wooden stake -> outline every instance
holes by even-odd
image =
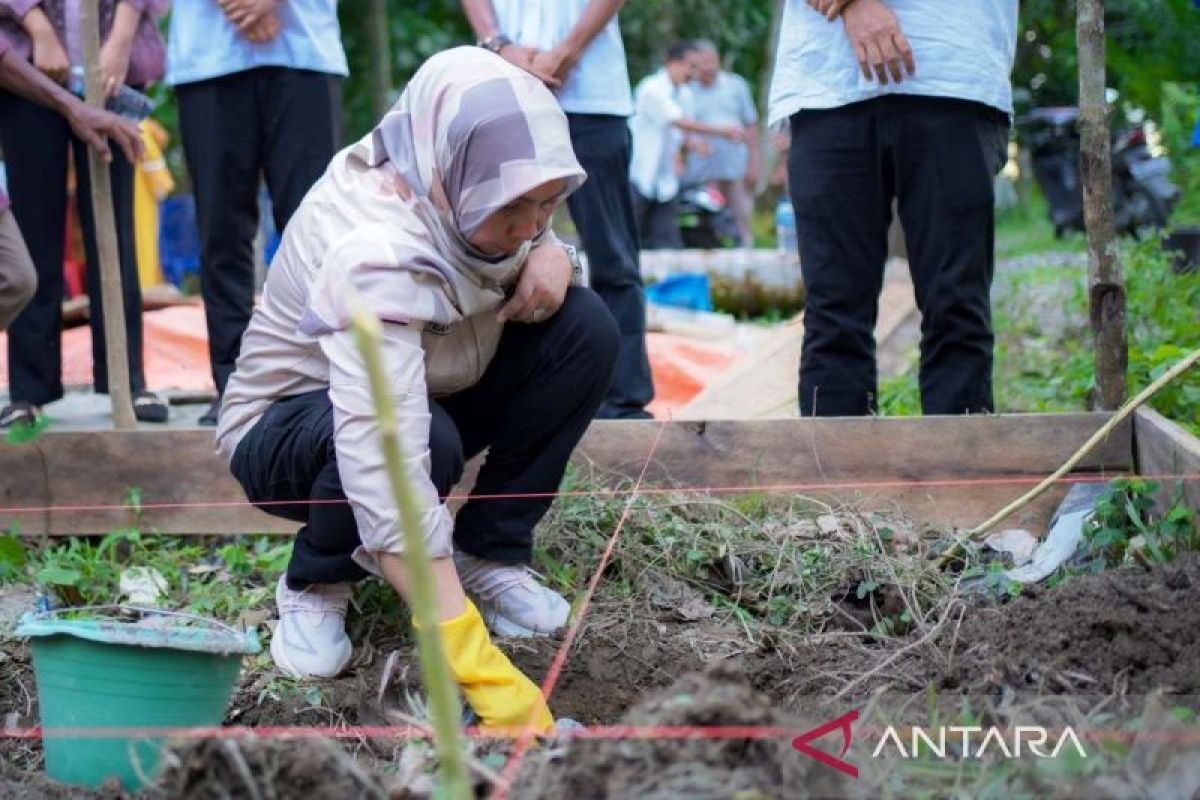
[[[134,429],[137,425],[133,410],[125,328],[125,313],[109,164],[91,148],[87,148],[95,235],[100,264],[87,264],[88,269],[100,269],[108,384],[114,427],[118,429]],[[91,105],[103,108],[105,101],[99,66],[100,40],[98,2],[82,2],[81,7],[81,27],[85,48],[86,101]]]
[[[1079,73],[1080,141],[1080,168],[1089,254],[1089,288],[1090,322],[1093,335],[1097,394],[1094,404],[1105,411],[1117,408],[1126,396],[1127,351],[1126,334],[1126,295],[1121,266],[1117,258],[1112,199],[1112,172],[1106,86],[1104,16],[1104,0],[1077,0],[1077,38]]]

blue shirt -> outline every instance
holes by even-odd
[[[277,37],[261,45],[249,42],[226,17],[216,0],[174,0],[168,39],[166,82],[171,85],[191,83],[260,67],[274,66],[310,70],[343,76],[348,75],[348,67],[341,41],[337,12],[337,0],[285,0],[277,5],[281,27]]]
[[[881,85],[862,76],[841,17],[830,23],[804,0],[786,0],[769,100],[770,125],[800,110],[834,108],[888,94],[909,94],[962,99],[986,104],[1006,113],[1012,113],[1011,71],[1013,66],[1018,26],[1018,0],[891,0],[886,4],[894,12],[914,54],[916,72],[898,84]]]
[[[568,113],[628,116],[633,110],[623,42],[615,14],[583,51],[580,60],[556,95],[564,111]],[[548,50],[564,40],[579,20],[589,0],[493,0],[493,6],[501,31],[517,44]]]

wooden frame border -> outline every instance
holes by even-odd
[[[1109,416],[1100,412],[1075,414],[897,418],[862,418],[700,422],[598,421],[589,428],[573,459],[603,484],[627,486],[640,473],[655,439],[659,442],[643,483],[643,488],[715,489],[724,494],[757,487],[808,494],[833,502],[856,502],[870,508],[894,507],[932,525],[965,527],[976,523],[1062,464]],[[96,534],[129,525],[176,534],[293,533],[298,526],[248,506],[241,491],[213,449],[212,432],[200,428],[157,431],[48,432],[29,444],[0,446],[0,530],[16,524],[28,535]],[[1076,474],[1127,474],[1134,469],[1132,424],[1125,423],[1080,464]],[[1066,486],[1026,509],[1012,522],[1039,532]],[[120,506],[130,487],[139,487],[145,508],[138,517]],[[1161,451],[1149,437],[1144,444],[1159,465]],[[1151,418],[1140,425],[1163,426]]]

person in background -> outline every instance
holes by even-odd
[[[242,337],[252,314],[255,285],[254,239],[257,229],[260,174],[269,189],[276,227],[281,233],[305,194],[323,172],[336,151],[340,137],[340,77],[349,74],[341,41],[336,0],[176,0],[169,25],[167,82],[175,88],[183,147],[193,187],[200,238],[200,286],[205,307],[212,375],[218,398],[199,420],[202,425],[215,425],[228,378],[234,369]]]
[[[753,247],[751,224],[754,201],[754,192],[759,173],[757,113],[747,81],[739,75],[722,70],[719,53],[715,45],[708,40],[698,40],[697,77],[689,86],[694,117],[696,121],[718,127],[741,126],[743,130],[742,142],[732,141],[718,137],[703,137],[704,148],[689,153],[685,180],[688,184],[715,182],[727,199],[738,226],[741,247]]]
[[[627,179],[630,157],[630,135],[627,123],[632,108],[625,54],[617,17],[624,0],[462,0],[462,5],[481,45],[535,75],[553,90],[568,118],[573,148],[589,179],[566,201],[588,259],[591,288],[599,294],[619,324],[622,340],[620,355],[608,395],[596,415],[601,418],[645,418],[654,393],[646,343],[645,300],[638,255],[638,233]]]
[[[132,122],[105,111],[89,106],[32,66],[28,61],[13,52],[10,40],[0,31],[0,87],[55,111],[65,119],[76,136],[109,161],[112,157],[108,142],[109,136],[120,147],[127,160],[134,161],[140,154],[137,132]],[[0,331],[5,331],[33,296],[37,285],[36,271],[12,212],[7,195],[0,189]]]
[[[486,628],[505,636],[549,635],[567,623],[571,605],[530,571],[534,529],[551,504],[572,452],[595,415],[609,384],[620,338],[611,316],[595,293],[580,285],[578,265],[549,228],[555,209],[586,177],[571,149],[567,118],[548,89],[530,74],[477,47],[460,47],[433,56],[416,72],[398,101],[370,133],[338,154],[287,227],[227,390],[216,437],[219,451],[251,501],[270,513],[303,523],[275,595],[280,617],[269,647],[278,668],[295,677],[332,677],[348,666],[352,647],[344,625],[353,582],[373,574],[384,577],[405,600],[411,600],[408,565],[367,372],[351,328],[351,315],[358,306],[380,319],[382,352],[408,481],[418,505],[435,581],[438,628],[447,666],[485,727],[533,724],[543,733],[554,724],[541,692],[493,643]],[[487,449],[471,498],[454,515],[443,500],[462,475],[466,460]]]
[[[682,171],[681,150],[685,133],[714,136],[739,142],[745,137],[741,125],[709,125],[690,118],[691,100],[686,86],[699,72],[698,47],[693,41],[674,43],[668,50],[664,67],[641,80],[634,92],[634,114],[630,123],[632,134],[632,153],[629,176],[633,187],[635,211],[643,249],[673,249],[683,247],[677,217],[676,200]]]
[[[1006,160],[1018,13],[1017,0],[963,0],[952,4],[915,0],[788,0],[783,18],[769,105],[771,123],[790,117],[789,181],[798,229],[800,261],[807,294],[803,348],[799,371],[799,402],[801,415],[848,416],[869,414],[876,410],[877,386],[874,333],[894,200],[902,222],[921,321],[920,391],[925,414],[984,413],[993,409],[992,378],[993,341],[989,296],[994,264],[993,179]]]
[[[141,122],[139,128],[145,155],[137,162],[134,187],[134,213],[139,281],[143,291],[161,286],[165,283],[159,252],[159,216],[160,204],[174,188],[174,182],[163,155],[169,138],[166,130],[155,120],[148,118]]]
[[[67,207],[68,150],[73,152],[77,185],[77,207],[84,235],[87,262],[86,283],[89,296],[94,385],[97,392],[108,392],[108,382],[99,260],[92,211],[87,144],[69,118],[13,92],[0,92],[0,137],[6,157],[13,212],[36,269],[39,284],[34,297],[9,328],[8,343],[10,402],[0,413],[0,427],[37,421],[43,405],[62,397],[61,305],[64,291],[64,230]],[[164,48],[155,23],[166,9],[166,0],[97,0],[101,40],[99,62],[105,94],[111,98],[124,84],[141,89],[162,77]],[[33,66],[58,83],[67,82],[71,68],[83,67],[83,41],[79,25],[78,5],[67,0],[0,0],[0,33],[11,39],[14,55],[31,60]],[[129,371],[135,416],[142,422],[166,422],[167,404],[146,389],[143,365],[142,301],[138,279],[133,224],[133,166],[120,147],[109,164],[123,294]]]

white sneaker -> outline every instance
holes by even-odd
[[[350,661],[352,646],[345,630],[345,617],[351,593],[351,583],[313,584],[299,592],[287,587],[285,576],[281,576],[277,584],[276,597],[279,620],[271,640],[270,651],[275,664],[282,671],[295,678],[319,677],[328,678],[338,675]]]
[[[561,595],[538,582],[536,574],[529,567],[522,565],[507,565],[478,558],[462,552],[454,552],[454,562],[464,589],[472,598],[492,633],[502,636],[528,637],[549,635],[566,624],[571,612],[570,604]]]

